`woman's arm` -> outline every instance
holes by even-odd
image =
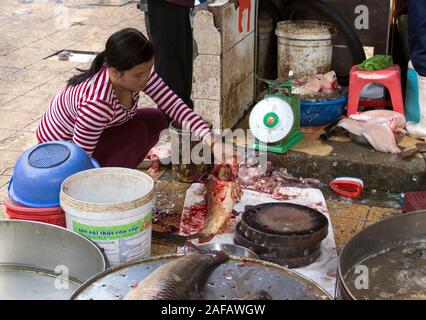
[[[184,128],[195,134],[198,139],[203,140],[210,135],[211,131],[205,121],[188,107],[169,87],[158,75],[155,71],[153,71],[147,84],[143,91],[157,104],[158,108],[164,111],[169,116],[175,120]]]
[[[106,127],[111,121],[113,117],[112,106],[104,101],[96,100],[86,102],[79,108],[77,117],[74,128],[73,142],[83,148],[90,157],[95,149],[100,136]]]

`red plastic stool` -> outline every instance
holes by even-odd
[[[358,111],[360,96],[363,89],[368,83],[379,83],[385,86],[389,90],[394,111],[404,114],[404,108],[401,81],[401,71],[399,65],[393,65],[385,69],[374,71],[365,71],[359,70],[357,66],[352,66],[350,73],[350,78],[348,102],[348,109],[347,114],[348,118],[352,114],[356,114]]]

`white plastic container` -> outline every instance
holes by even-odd
[[[275,32],[278,38],[278,78],[286,78],[290,70],[293,71],[293,78],[297,78],[330,72],[331,68],[333,45],[332,39],[336,31],[331,24],[324,22],[304,20],[294,21],[282,21],[278,23]]]
[[[136,170],[121,168],[102,168],[84,171],[71,176],[62,183],[60,197],[60,204],[65,212],[67,228],[93,241],[101,247],[112,266],[142,258],[149,257],[151,252],[152,215],[154,182],[148,175]]]

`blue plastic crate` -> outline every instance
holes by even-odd
[[[322,102],[313,102],[301,101],[301,114],[300,125],[303,127],[310,127],[321,126],[326,125],[338,119],[343,113],[345,109],[347,102],[347,96],[339,98]]]

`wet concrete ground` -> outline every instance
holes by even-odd
[[[394,216],[402,213],[399,207],[399,199],[391,197],[386,197],[386,194],[379,194],[375,193],[371,195],[367,193],[358,200],[351,200],[333,194],[328,190],[323,191],[327,201],[327,205],[332,222],[337,247],[339,252],[345,243],[357,233],[370,225],[388,217]],[[170,216],[167,222],[178,228],[180,222],[179,218],[182,212],[186,191],[190,186],[190,184],[173,181],[171,175],[171,170],[167,169],[159,178],[156,183],[156,193],[155,208],[167,210]],[[153,254],[163,254],[176,252],[175,248],[167,246],[153,244],[152,251]],[[162,226],[154,225],[155,230],[160,230]]]

